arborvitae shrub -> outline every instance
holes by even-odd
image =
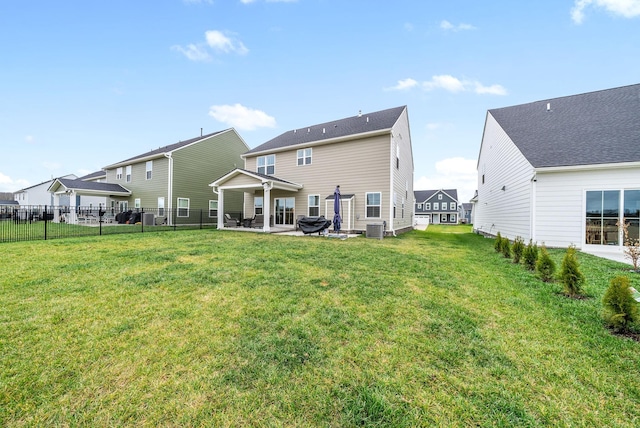
[[[612,279],[604,295],[603,300],[604,312],[603,317],[608,326],[617,332],[627,332],[638,319],[639,313],[638,308],[638,304],[632,296],[629,278],[623,276],[619,276]]]
[[[520,263],[525,247],[522,237],[519,236],[515,238],[515,239],[511,249],[513,254],[513,262],[516,263]]]
[[[565,293],[571,296],[581,295],[582,291],[582,285],[584,284],[585,278],[583,274],[580,270],[577,258],[575,245],[568,247],[562,262],[559,277],[564,286]]]
[[[503,236],[502,240],[501,251],[504,257],[507,258],[511,258],[511,251],[510,242],[508,238]]]
[[[494,243],[494,247],[495,251],[499,253],[502,252],[502,238],[500,232],[498,232],[495,239]]]
[[[535,270],[536,265],[538,257],[538,249],[537,244],[534,244],[531,239],[530,240],[523,253],[523,257],[524,263],[527,269],[533,271]]]
[[[543,243],[540,249],[540,253],[538,259],[536,263],[536,271],[540,279],[545,282],[552,282],[556,268],[555,264],[551,258],[546,248]]]

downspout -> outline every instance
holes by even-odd
[[[163,154],[168,160],[169,164],[168,165],[168,182],[167,197],[168,201],[167,205],[168,213],[171,214],[172,212],[172,202],[173,194],[172,190],[173,184],[173,162],[172,153],[171,152]],[[173,219],[172,215],[168,215],[167,218],[170,219],[166,224],[172,225]]]
[[[390,203],[389,208],[389,215],[390,231],[394,237],[396,236],[395,229],[394,215],[393,217],[394,209],[394,164],[394,146],[393,129],[390,132],[390,151],[389,155],[390,165],[390,186],[389,199]]]
[[[531,200],[530,223],[530,238],[535,244],[536,240],[536,225],[535,227],[536,221],[536,197],[537,177],[535,173],[531,179],[531,195],[530,200]]]

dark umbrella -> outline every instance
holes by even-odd
[[[340,191],[340,187],[338,184],[334,192],[334,215],[333,220],[334,230],[339,234],[341,226],[340,205],[341,196]]]

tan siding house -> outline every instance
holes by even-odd
[[[334,217],[333,191],[339,185],[342,193],[341,204],[342,230],[356,233],[365,231],[368,223],[385,224],[387,234],[400,232],[412,229],[413,179],[413,160],[407,110],[404,106],[301,128],[289,131],[243,154],[244,168],[238,168],[212,183],[215,192],[223,195],[228,191],[241,189],[244,194],[244,216],[250,218],[262,214],[266,220],[262,229],[268,232],[273,225],[279,228],[294,228],[299,217],[324,216],[330,220]]]

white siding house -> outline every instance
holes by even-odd
[[[478,194],[474,209],[474,231],[494,237],[498,232],[512,240],[517,236],[553,247],[565,247],[572,245],[585,250],[621,252],[623,243],[622,229],[615,224],[623,221],[630,225],[629,230],[633,238],[640,239],[640,84],[546,100],[488,111],[478,161]]]

